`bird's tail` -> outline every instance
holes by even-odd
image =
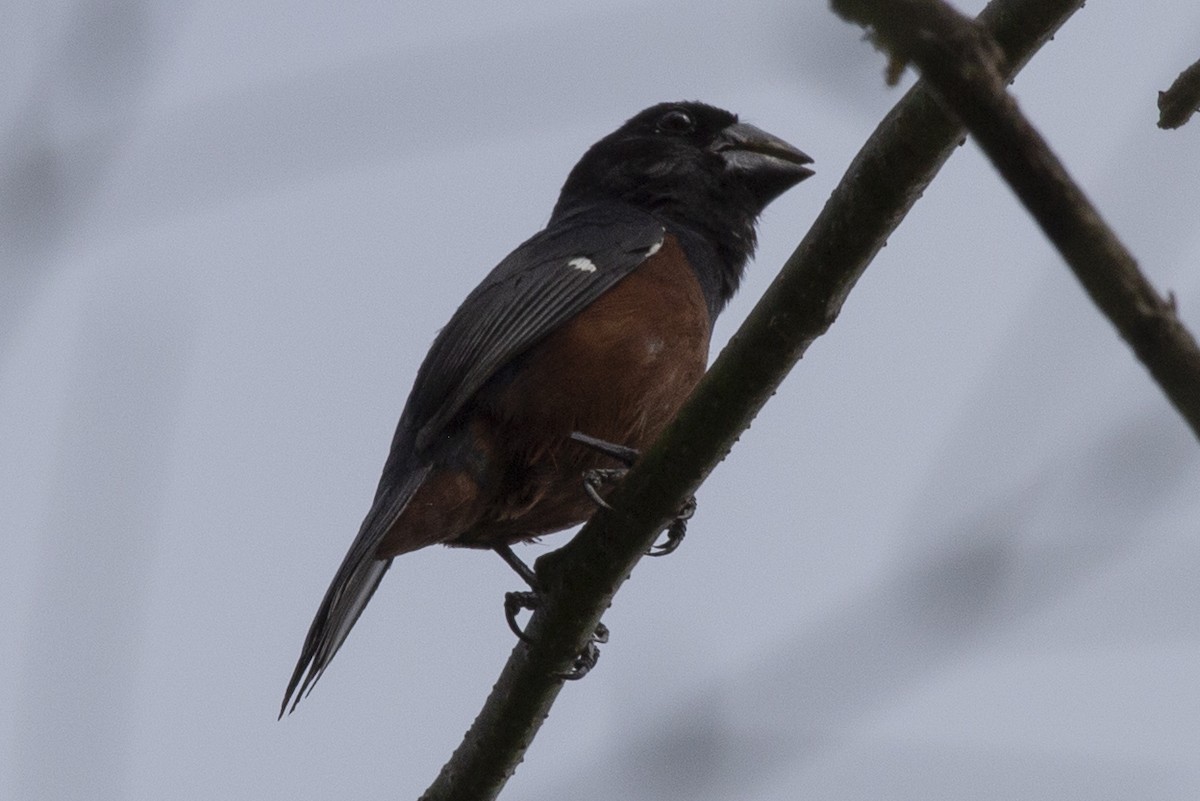
[[[409,472],[401,482],[391,483],[386,471],[374,503],[329,587],[311,624],[281,705],[279,717],[295,709],[301,699],[309,693],[343,643],[371,598],[391,564],[391,558],[376,559],[376,551],[381,540],[394,523],[425,476],[426,470]]]

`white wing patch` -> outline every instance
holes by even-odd
[[[651,257],[658,252],[661,248],[664,240],[660,238],[660,240],[652,245],[647,251],[647,258]]]
[[[567,262],[567,267],[587,273],[592,273],[596,272],[597,268],[595,264],[586,257],[576,257]]]

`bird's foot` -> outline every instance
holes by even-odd
[[[584,471],[583,476],[584,491],[597,506],[607,509],[613,509],[600,493],[600,489],[614,484],[624,476],[640,455],[637,449],[613,443],[578,432],[573,432],[569,438],[623,464],[622,468],[593,468]]]
[[[505,594],[504,608],[506,620],[510,628],[519,639],[527,643],[531,640],[515,619],[522,610],[533,610],[541,603],[541,586],[534,570],[518,557],[509,544],[500,544],[492,548],[521,578],[530,587],[530,591],[514,591]]]
[[[656,543],[647,551],[647,555],[656,557],[668,555],[674,552],[684,540],[687,523],[694,515],[696,510],[696,500],[693,495],[684,504],[666,530],[666,539],[660,543]]]
[[[575,431],[570,438],[624,464],[625,468],[595,468],[584,471],[584,490],[595,504],[606,509],[613,509],[601,495],[600,489],[622,479],[640,455],[638,450],[609,442]],[[666,530],[666,539],[661,543],[655,543],[646,553],[651,556],[664,556],[674,552],[682,542],[686,534],[687,521],[695,515],[696,501],[694,496],[686,501]]]
[[[528,644],[533,641],[520,625],[517,620],[517,616],[521,611],[536,609],[541,603],[541,595],[533,591],[514,591],[505,593],[504,608],[506,620],[511,630],[519,640]]]
[[[609,636],[609,629],[602,623],[598,623],[594,632],[582,651],[574,659],[570,670],[555,674],[557,678],[565,680],[577,680],[583,678],[595,665],[599,657],[599,645],[607,643]],[[542,604],[542,596],[536,591],[506,593],[504,606],[506,619],[510,628],[519,639],[527,644],[532,642],[531,638],[517,622],[517,615],[524,610],[534,610]]]
[[[584,471],[583,476],[584,491],[597,506],[610,510],[613,508],[600,493],[601,488],[613,485],[627,474],[628,468],[592,468]]]
[[[569,671],[557,673],[557,677],[564,680],[573,681],[581,679],[588,674],[598,661],[600,653],[599,645],[607,643],[609,638],[609,629],[602,623],[598,623],[592,636],[584,648],[575,658]]]

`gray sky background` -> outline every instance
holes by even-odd
[[[883,59],[822,3],[596,2],[290,3],[8,2],[0,19],[0,573],[0,799],[416,798],[462,737],[513,645],[500,605],[516,578],[492,554],[432,549],[400,559],[315,693],[283,723],[274,714],[313,611],[365,512],[412,377],[434,333],[485,271],[545,222],[565,174],[589,144],[653,101],[696,98],[727,107],[812,154],[818,174],[771,206],[760,225],[762,247],[741,293],[718,324],[717,346],[731,334],[804,232],[864,139],[902,92],[882,85]],[[701,493],[687,543],[674,557],[642,563],[606,618],[614,636],[588,680],[567,687],[504,797],[528,799],[1197,799],[1200,783],[1200,447],[971,142],[957,153],[860,282],[835,326],[819,340]],[[1156,129],[1155,94],[1200,55],[1200,6],[1191,0],[1087,4],[1017,79],[1016,96],[1161,289],[1175,291],[1184,321],[1200,332],[1200,120],[1174,133]],[[565,539],[526,548],[529,559]]]

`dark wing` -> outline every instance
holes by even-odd
[[[414,434],[413,448],[422,453],[484,383],[511,360],[578,313],[633,270],[662,245],[665,229],[652,215],[628,207],[612,204],[584,207],[553,221],[547,228],[524,243],[499,264],[467,298],[438,335],[418,373],[401,422]]]
[[[625,206],[589,206],[555,218],[548,227],[512,252],[470,294],[436,338],[419,371],[398,427],[372,506],[323,599],[311,626],[282,702],[281,717],[294,695],[293,709],[321,676],[369,601],[392,561],[375,558],[377,547],[430,470],[430,463],[420,455],[485,382],[507,363],[582,310],[661,247],[665,230],[652,216]]]

